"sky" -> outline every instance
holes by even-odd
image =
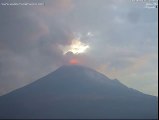
[[[31,0],[1,0],[0,3],[0,96],[13,90],[31,83],[53,71],[63,65],[70,64],[78,64],[92,68],[104,74],[112,79],[117,79],[129,87],[136,89],[145,93],[157,96],[158,86],[158,13],[157,8],[150,8],[150,6],[146,6],[147,2],[131,0]],[[22,3],[35,3],[38,5],[22,5]],[[19,5],[10,5],[16,3]]]

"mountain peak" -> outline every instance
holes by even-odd
[[[92,78],[93,79],[107,80],[105,79],[110,80],[108,77],[102,74],[91,68],[85,66],[79,65],[64,65],[62,66],[56,70],[56,72],[60,72],[59,73],[64,75],[67,74],[65,75],[69,75],[71,76],[76,75],[76,77],[85,76]]]
[[[64,65],[58,68],[59,69],[89,69],[90,71],[91,68],[81,65],[75,64],[70,64],[68,65]],[[92,70],[93,70],[93,69],[92,68]]]
[[[69,64],[67,65],[63,65],[60,67],[59,68],[59,69],[64,68],[84,68],[82,69],[87,68],[89,68],[81,65],[75,64]]]

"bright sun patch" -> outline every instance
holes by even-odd
[[[89,47],[89,45],[85,44],[80,41],[80,39],[73,39],[71,45],[67,46],[60,46],[60,47],[63,51],[63,53],[64,55],[68,53],[68,52],[72,52],[74,54],[79,54],[87,52],[86,51]]]

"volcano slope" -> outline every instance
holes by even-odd
[[[44,77],[24,87],[20,88],[0,97],[0,119],[62,119],[157,119],[158,114],[157,110],[158,102],[158,98],[154,96],[144,94],[136,90],[129,88],[121,83],[117,80],[112,80],[100,73],[92,69],[86,67],[75,65],[67,65],[59,68],[55,71]]]

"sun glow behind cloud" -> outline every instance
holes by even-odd
[[[81,42],[79,38],[75,38],[77,39],[73,39],[70,45],[64,46],[60,46],[60,49],[62,49],[64,55],[70,52],[73,52],[71,53],[78,55],[76,54],[80,54],[85,53],[88,48],[90,48],[90,46],[86,44]]]

